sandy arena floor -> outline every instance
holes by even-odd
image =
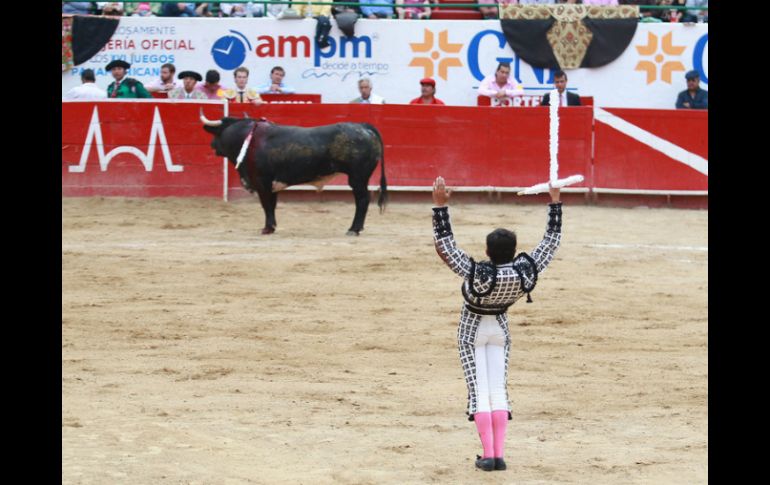
[[[507,471],[487,473],[474,470],[473,461],[480,448],[474,425],[465,418],[466,392],[455,342],[460,305],[459,278],[443,265],[433,249],[430,204],[391,204],[382,216],[372,204],[361,238],[344,236],[354,213],[352,202],[278,203],[278,233],[260,237],[263,216],[257,200],[174,199],[63,198],[62,283],[62,468],[63,484],[480,484],[690,484],[707,482],[707,307],[708,212],[665,209],[616,209],[565,205],[562,247],[540,280],[530,305],[522,299],[510,309],[512,345],[508,385],[513,408],[506,446]],[[495,226],[517,230],[520,250],[532,250],[546,227],[546,206],[458,204],[451,209],[458,245],[481,260],[485,235]]]

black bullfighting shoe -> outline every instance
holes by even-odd
[[[495,458],[495,470],[506,470],[507,468],[506,464],[503,458],[501,457],[499,458]]]
[[[478,454],[474,465],[484,471],[493,471],[495,468],[495,458],[489,457],[491,458],[481,458]]]

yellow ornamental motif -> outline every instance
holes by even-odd
[[[428,29],[424,29],[424,42],[410,43],[412,51],[416,53],[430,53],[428,57],[414,57],[408,67],[422,67],[424,72],[423,77],[431,78],[434,77],[435,61],[438,61],[438,77],[448,81],[448,69],[451,67],[462,67],[463,65],[458,57],[446,57],[441,59],[441,52],[451,54],[458,54],[462,48],[463,44],[449,42],[448,34],[447,30],[441,31],[438,36],[438,50],[434,50],[434,40],[435,34]]]
[[[657,80],[658,76],[658,68],[660,65],[660,79],[667,84],[672,84],[672,74],[676,71],[686,71],[685,66],[679,61],[671,60],[667,60],[665,55],[672,56],[681,56],[687,46],[673,46],[673,32],[666,33],[661,39],[660,45],[662,53],[658,52],[658,46],[659,42],[658,37],[653,32],[648,32],[647,45],[635,46],[638,52],[642,56],[654,56],[652,60],[640,60],[635,67],[635,71],[642,71],[646,73],[646,83],[648,85]]]

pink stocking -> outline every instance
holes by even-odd
[[[474,419],[481,441],[483,448],[483,454],[482,458],[490,458],[496,456],[493,454],[494,448],[494,440],[492,420],[492,414],[489,412],[480,412],[474,414]]]
[[[504,410],[496,410],[491,413],[492,426],[494,437],[494,457],[499,458],[503,457],[505,439],[508,421],[508,411]]]

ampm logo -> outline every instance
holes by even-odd
[[[366,36],[342,37],[338,39],[328,37],[329,45],[323,49],[308,36],[281,35],[277,36],[262,35],[257,37],[253,50],[251,44],[242,33],[231,30],[232,34],[237,34],[240,38],[230,35],[222,37],[215,42],[211,52],[215,62],[220,67],[227,70],[232,70],[242,65],[246,57],[246,46],[260,58],[275,58],[296,57],[313,58],[314,67],[321,67],[322,60],[335,57],[344,58],[372,58],[372,37]]]
[[[423,68],[423,77],[433,77],[435,69],[435,62],[438,62],[438,77],[448,81],[448,71],[450,67],[463,67],[461,60],[453,55],[458,55],[464,44],[450,42],[447,29],[439,32],[437,46],[435,42],[435,34],[430,29],[424,29],[424,33],[422,42],[414,43],[409,43],[413,53],[428,55],[425,57],[414,57],[408,66],[411,67],[419,67]],[[441,53],[450,55],[442,57]]]
[[[658,36],[651,32],[648,32],[647,45],[635,46],[640,55],[646,57],[651,56],[653,60],[640,60],[635,67],[635,71],[644,71],[646,74],[646,84],[650,84],[658,79],[658,69],[660,69],[660,79],[667,84],[671,84],[673,71],[686,71],[684,64],[678,60],[671,60],[668,56],[674,56],[679,57],[685,50],[687,46],[677,46],[673,44],[673,32],[666,33],[659,41]]]

